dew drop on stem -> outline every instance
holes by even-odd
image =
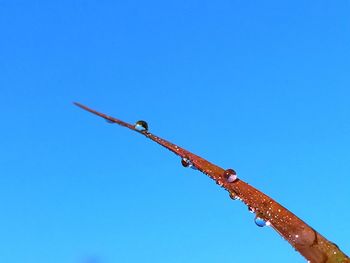
[[[188,158],[184,157],[181,159],[181,163],[183,167],[187,168],[191,168],[195,170],[197,170],[197,169],[193,164],[191,160]]]
[[[255,209],[249,206],[248,205],[248,210],[250,213],[254,213],[255,211]]]
[[[230,191],[229,196],[232,200],[238,200],[239,199],[238,195],[232,192],[231,193]]]
[[[224,172],[223,176],[228,183],[231,183],[237,180],[237,176],[236,172],[232,169],[228,169]]]
[[[135,129],[139,131],[148,131],[148,125],[146,121],[140,120],[138,121],[137,121],[135,125]]]
[[[219,180],[218,181],[217,179],[216,184],[222,187],[224,185],[223,181]]]
[[[260,227],[269,226],[270,224],[270,222],[269,221],[265,221],[264,219],[257,215],[254,220],[255,224]]]
[[[185,158],[185,157],[181,159],[181,162],[182,166],[187,168],[188,167],[192,166],[193,165],[191,161],[187,158]]]

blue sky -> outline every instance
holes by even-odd
[[[191,1],[74,1],[2,1],[0,5],[0,109],[2,114],[0,160],[0,263],[46,263],[183,262],[306,262],[303,258],[271,228],[259,228],[254,225],[253,216],[242,203],[230,200],[226,192],[201,173],[182,167],[177,157],[142,137],[123,128],[112,125],[72,105],[72,101],[78,101],[98,110],[130,122],[146,119],[151,131],[225,168],[234,168],[242,179],[263,191],[284,205],[349,254],[349,223],[350,117],[350,5],[348,1]]]

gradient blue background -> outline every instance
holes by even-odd
[[[100,119],[74,106],[71,101],[77,101],[129,122],[144,119],[148,121],[152,132],[176,143],[223,167],[236,169],[241,178],[279,201],[325,236],[339,245],[344,252],[350,253],[349,231],[350,141],[350,6],[349,1],[228,1],[106,1],[8,1],[0,0],[0,108],[1,112],[0,183],[0,263],[68,263],[161,262],[173,263],[252,262],[306,262],[303,258],[271,228],[258,228],[243,203],[230,200],[226,192],[204,175],[190,169],[184,169],[176,156],[138,135],[115,125],[108,125]]]

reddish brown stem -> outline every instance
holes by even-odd
[[[110,122],[115,123],[135,131],[145,136],[166,148],[182,158],[186,158],[193,166],[217,182],[221,186],[227,190],[232,198],[241,200],[258,216],[266,221],[302,255],[311,263],[349,263],[350,259],[339,249],[337,245],[329,241],[291,212],[268,196],[243,181],[239,179],[229,183],[224,177],[225,170],[194,154],[174,144],[154,135],[146,130],[141,131],[135,128],[135,126],[115,118],[96,111],[85,106],[79,103],[74,103],[79,107],[103,118]]]

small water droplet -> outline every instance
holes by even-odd
[[[217,180],[216,183],[217,184],[220,186],[223,186],[224,183],[220,180]]]
[[[224,175],[223,175],[227,182],[231,183],[237,180],[237,176],[235,171],[232,169],[227,169],[226,171],[225,169]]]
[[[254,220],[256,225],[260,227],[263,227],[267,225],[270,225],[270,223],[268,223],[262,218],[258,216],[256,216]]]
[[[198,170],[197,169],[193,164],[190,159],[189,159],[185,157],[181,159],[181,162],[182,166],[194,169],[194,170]]]
[[[114,122],[108,119],[105,119],[107,123],[111,124],[115,123]]]
[[[241,200],[239,196],[235,193],[234,192],[230,192],[229,195],[232,200]]]
[[[188,167],[192,166],[192,162],[188,159],[186,158],[182,158],[181,161],[182,166],[187,167]]]
[[[135,129],[137,129],[139,131],[148,131],[148,125],[146,121],[140,120],[138,121],[137,121],[135,125]]]
[[[248,210],[250,213],[254,213],[255,211],[255,209],[249,206],[248,205]]]

